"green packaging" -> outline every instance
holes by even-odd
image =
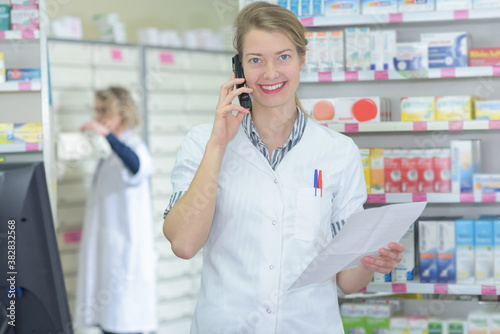
[[[10,30],[10,7],[9,5],[1,4],[0,5],[0,30]]]

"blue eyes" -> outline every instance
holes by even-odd
[[[287,55],[281,55],[280,58],[280,60],[286,60],[291,56]]]
[[[285,61],[289,59],[290,57],[290,55],[282,54],[284,55],[280,55],[279,58],[280,61]],[[261,62],[262,61],[258,58],[251,58],[250,61],[252,64],[257,64]]]
[[[250,61],[255,64],[257,64],[260,60],[257,58],[252,58]]]

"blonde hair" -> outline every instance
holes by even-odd
[[[238,15],[234,23],[235,33],[233,41],[233,46],[242,60],[244,40],[247,34],[254,29],[270,32],[278,32],[282,33],[295,45],[297,53],[301,58],[306,55],[307,45],[307,40],[305,37],[305,29],[295,15],[290,11],[280,6],[265,2],[259,1],[250,4],[242,9]],[[296,94],[295,95],[295,103],[306,116],[310,116],[304,110]]]
[[[127,90],[121,87],[112,86],[106,89],[96,91],[95,98],[103,102],[105,106],[104,114],[111,116],[118,114],[122,116],[122,123],[125,129],[132,129],[140,124],[140,115],[130,94]]]

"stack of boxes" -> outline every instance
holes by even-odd
[[[39,11],[38,0],[0,0],[0,31],[11,30],[32,31],[39,30]]]
[[[119,14],[115,13],[108,13],[106,14],[98,14],[93,17],[93,23],[98,27],[99,31],[100,40],[108,42],[121,43],[127,43],[127,35],[124,23],[120,21]]]

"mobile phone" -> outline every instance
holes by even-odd
[[[236,78],[245,78],[242,66],[240,62],[238,54],[236,54],[232,59],[232,64],[233,72],[235,72]],[[238,94],[239,101],[241,106],[245,108],[250,109],[252,108],[252,104],[251,99],[248,93],[243,93],[239,95]],[[236,87],[237,89],[246,86],[243,84],[237,84]]]

